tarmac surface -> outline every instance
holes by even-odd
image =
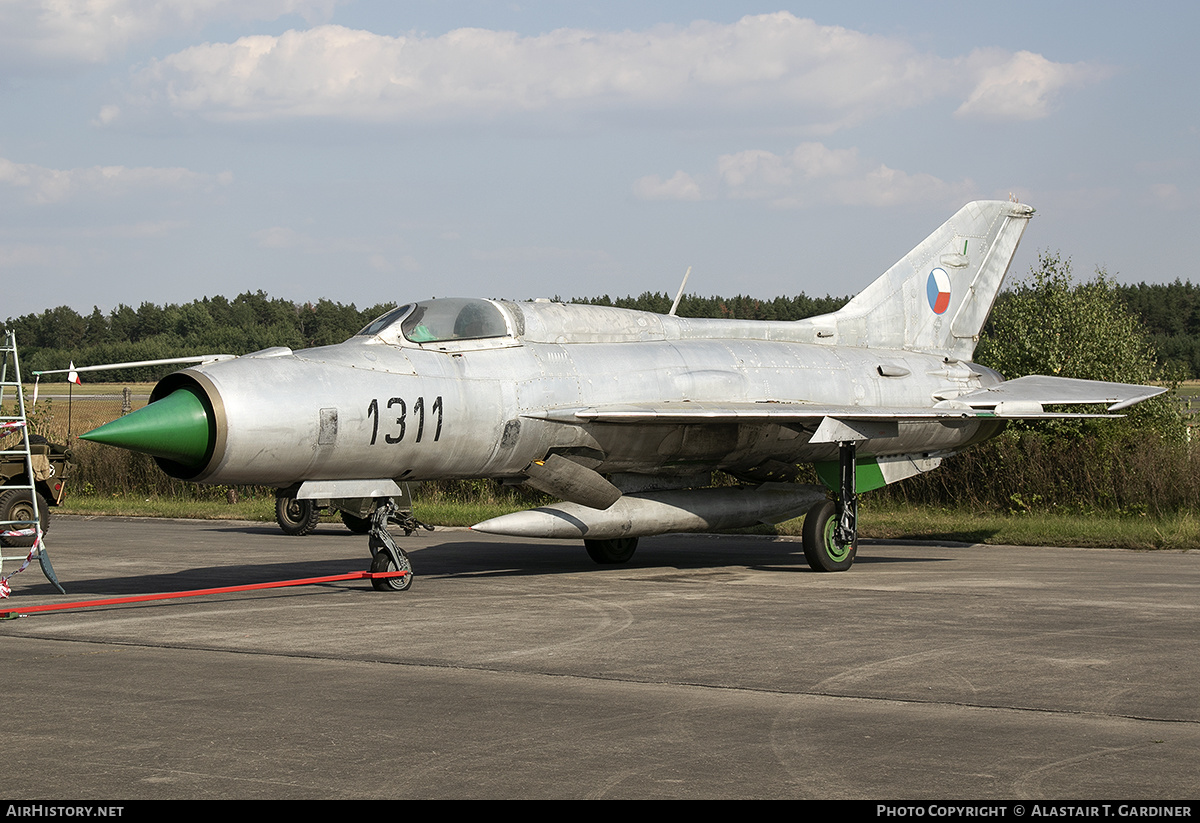
[[[378,593],[364,580],[51,613],[0,621],[0,645],[7,687],[2,774],[7,799],[132,800],[142,798],[555,798],[1194,799],[1200,796],[1200,553],[863,542],[853,570],[835,575],[809,572],[798,541],[746,537],[674,536],[644,539],[629,565],[593,565],[578,543],[505,539],[455,529],[401,537],[418,575],[406,593]],[[285,537],[273,524],[58,517],[48,535],[49,554],[68,596],[53,591],[35,564],[11,580],[13,595],[0,608],[328,575],[367,569],[366,539],[329,522],[306,538]]]

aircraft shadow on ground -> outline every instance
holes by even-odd
[[[626,563],[606,565],[598,564],[591,560],[580,545],[499,544],[493,549],[477,542],[445,543],[411,554],[417,577],[514,577],[568,574],[572,575],[630,570],[692,573],[701,571],[750,569],[758,571],[811,573],[799,543],[779,543],[763,541],[761,548],[727,547],[716,548],[710,545],[698,548],[669,544],[682,542],[677,536],[659,540],[644,538],[633,558]],[[862,556],[861,550],[856,563],[939,562],[945,558],[903,558]]]
[[[599,565],[588,557],[581,544],[533,541],[527,543],[459,541],[420,545],[397,535],[398,544],[411,555],[416,578],[493,577],[526,577],[659,569],[663,572],[691,574],[702,571],[745,569],[764,572],[813,573],[806,563],[800,541],[755,541],[726,546],[706,535],[693,537],[675,535],[643,539],[636,554],[627,564]],[[290,560],[217,564],[163,572],[116,576],[73,577],[60,571],[60,579],[70,596],[78,595],[85,598],[173,592],[328,576],[368,570],[367,537],[339,529],[323,530],[309,537],[290,537],[265,524],[260,526],[219,526],[210,531],[223,534],[276,533],[281,541],[294,542],[312,556]],[[860,546],[855,567],[886,564],[944,562],[951,558],[908,556],[872,556],[870,543],[890,541],[867,541]],[[51,596],[59,593],[46,581],[20,588],[20,595]],[[370,586],[366,580],[333,582],[330,586]],[[322,549],[330,539],[337,543],[322,557]],[[965,547],[964,535],[952,535],[953,541]],[[36,565],[24,574],[38,574]]]
[[[236,563],[191,568],[170,572],[98,577],[74,577],[60,569],[59,578],[69,597],[78,596],[84,599],[114,596],[177,592],[199,589],[249,585],[257,583],[335,575],[367,570],[370,561],[365,557],[337,557],[308,559],[301,561],[270,563]],[[59,595],[57,591],[48,581],[15,590],[14,595]],[[24,574],[41,574],[35,565],[26,570]]]

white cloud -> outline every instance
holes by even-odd
[[[734,154],[721,156],[717,162],[717,171],[733,196],[753,198],[765,196],[764,192],[790,187],[792,182],[793,170],[791,166],[785,159],[766,150],[747,150]]]
[[[308,252],[316,249],[309,238],[287,227],[274,226],[252,232],[251,236],[261,248],[276,249],[289,249],[298,248]]]
[[[76,255],[62,245],[10,244],[0,243],[0,269],[41,268],[54,268],[77,263]]]
[[[722,196],[731,199],[764,200],[776,207],[789,208],[821,204],[885,206],[901,203],[930,201],[956,203],[973,194],[975,186],[968,180],[952,184],[925,173],[911,174],[860,158],[856,149],[831,149],[820,143],[806,141],[782,156],[759,148],[720,156],[715,162],[715,174]],[[698,192],[701,188],[692,175],[680,170],[670,181],[663,182],[657,177],[643,178],[635,183],[635,192],[649,200],[647,193],[659,194],[658,199],[670,199],[671,181],[686,180]],[[676,187],[681,191],[687,190],[681,185]]]
[[[122,196],[135,191],[159,190],[172,191],[210,190],[231,182],[233,176],[229,172],[213,175],[195,172],[182,168],[103,166],[75,169],[54,169],[32,164],[21,164],[0,157],[0,186],[7,186],[24,192],[27,202],[42,205],[66,201],[80,196],[91,195],[107,198]]]
[[[650,200],[683,200],[694,201],[704,199],[699,184],[688,174],[679,169],[670,179],[664,181],[657,175],[652,175],[641,178],[634,183],[633,188],[634,193],[639,199]]]
[[[331,254],[352,253],[369,255],[377,253],[375,246],[370,242],[359,238],[335,236],[320,236],[300,231],[284,226],[273,226],[264,229],[253,231],[250,235],[262,248],[300,251],[305,254]]]
[[[1008,56],[997,50],[988,50],[975,53],[969,62],[978,64],[976,86],[955,114],[959,116],[998,120],[1029,120],[1042,118],[1049,114],[1053,102],[1062,91],[1102,79],[1112,73],[1107,69],[1082,63],[1072,64],[1053,63],[1040,54],[1023,51]]]
[[[820,143],[808,142],[798,145],[791,153],[789,159],[790,165],[808,178],[843,177],[853,174],[860,166],[857,149],[830,149]]]
[[[958,204],[974,195],[975,185],[969,180],[948,182],[927,173],[906,173],[881,164],[861,174],[841,179],[831,186],[826,196],[838,203],[857,205],[888,206],[907,203],[940,202]]]
[[[96,117],[92,120],[92,125],[99,126],[105,126],[115,121],[120,115],[120,110],[119,106],[110,104],[102,106]]]
[[[79,231],[81,236],[91,238],[106,238],[139,239],[161,237],[167,236],[187,227],[189,223],[179,220],[161,220],[157,221],[142,221],[138,223],[88,227]]]
[[[338,0],[0,0],[0,63],[17,63],[29,60],[72,63],[94,63],[106,60],[132,44],[179,32],[196,30],[208,22],[224,20],[273,20],[288,14],[298,14],[308,21],[327,20]]]
[[[561,29],[534,36],[477,28],[458,29],[439,36],[389,36],[332,25],[194,46],[153,62],[135,74],[129,102],[217,120],[256,120],[309,117],[409,123],[487,121],[531,112],[588,113],[641,111],[651,118],[678,111],[711,118],[754,111],[781,125],[823,132],[947,95],[966,99],[960,115],[1044,117],[1056,92],[1096,75],[1082,65],[1063,66],[1038,55],[990,50],[950,59],[918,51],[906,41],[826,26],[781,12],[747,17],[730,24],[697,21],[685,27],[661,26],[635,32]]]
[[[1194,197],[1185,196],[1178,186],[1172,183],[1151,184],[1148,189],[1148,198],[1154,205],[1171,210],[1181,209],[1190,205],[1195,201]]]

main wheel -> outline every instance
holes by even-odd
[[[300,500],[288,497],[276,497],[276,519],[279,526],[284,533],[293,536],[302,536],[311,533],[315,528],[319,519],[320,513],[313,500]]]
[[[413,580],[411,565],[406,554],[400,551],[402,568],[410,573],[405,576],[379,579],[372,579],[372,586],[377,591],[405,591],[411,587]],[[372,559],[371,568],[372,573],[380,573],[398,570],[390,555],[387,551],[379,550]]]
[[[639,542],[637,537],[602,540],[584,540],[585,549],[592,560],[599,564],[619,564],[624,563],[631,559]]]
[[[34,517],[33,498],[28,490],[10,490],[0,495],[0,521],[32,521]],[[34,492],[37,496],[37,510],[42,532],[48,531],[50,516],[49,508],[44,498],[38,493]],[[30,536],[0,538],[0,543],[8,547],[32,547],[36,537]],[[0,530],[28,528],[24,526],[0,526]]]
[[[852,566],[856,554],[857,538],[849,545],[841,545],[834,538],[837,521],[837,507],[834,501],[826,500],[812,507],[805,519],[803,529],[803,547],[806,560],[812,570],[822,572],[845,571]]]

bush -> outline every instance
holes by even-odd
[[[909,479],[876,493],[901,503],[937,505],[1017,513],[1056,511],[1074,514],[1095,512],[1160,515],[1189,510],[1200,496],[1200,454],[1187,443],[1130,432],[1111,438],[1071,438],[1034,431],[1013,431],[946,459],[938,470]]]

